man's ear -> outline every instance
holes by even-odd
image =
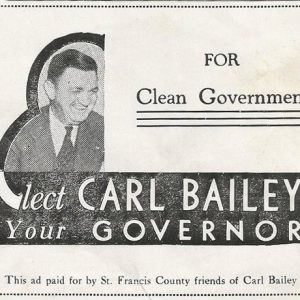
[[[44,89],[47,95],[50,100],[54,100],[55,98],[56,90],[55,92],[55,87],[54,82],[53,84],[50,80],[46,80],[48,81],[45,81],[44,85]]]

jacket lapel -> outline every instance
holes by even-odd
[[[56,167],[56,157],[53,142],[51,135],[50,129],[49,112],[49,107],[41,108],[41,121],[38,125],[32,132],[32,136],[35,141],[35,151],[36,155],[35,160],[36,164],[36,169],[40,171],[53,171]]]
[[[84,122],[79,125],[76,143],[76,149],[77,153],[75,161],[75,171],[86,171],[86,172],[90,171],[99,172],[101,163],[103,159],[101,155],[103,155],[101,147],[97,142],[97,138],[93,135],[95,134],[90,127],[88,122]]]
[[[100,130],[91,127],[88,120],[79,125],[75,147],[76,147],[76,155],[74,167],[74,171],[93,172],[99,172],[104,158],[103,145],[103,138],[99,137],[99,132],[95,132],[95,130]],[[41,109],[41,113],[39,116],[39,121],[35,127],[30,133],[34,141],[32,152],[30,152],[35,154],[31,157],[32,161],[30,163],[33,169],[39,172],[48,172],[55,171],[57,168],[56,156],[50,128],[49,111],[49,106],[48,106]]]

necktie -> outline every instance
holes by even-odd
[[[71,140],[71,135],[73,127],[71,126],[67,126],[65,127],[66,131],[66,135],[65,135],[63,143],[59,153],[57,157],[58,169],[58,171],[65,172],[70,172],[74,171],[75,150],[73,144]]]

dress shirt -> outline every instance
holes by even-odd
[[[51,107],[50,108],[49,113],[50,125],[50,129],[53,143],[55,151],[56,156],[58,155],[62,146],[66,133],[65,124],[64,124],[55,116]],[[74,147],[75,145],[78,130],[78,126],[73,126],[72,125],[73,129],[71,133],[71,140]]]

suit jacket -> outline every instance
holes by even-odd
[[[49,111],[48,106],[41,109],[41,113],[28,122],[20,131],[12,142],[6,158],[4,170],[14,172],[51,172],[56,170],[57,166],[55,152],[50,130]],[[85,121],[79,124],[76,141],[76,156],[74,166],[74,171],[98,172],[104,160],[104,126],[103,117],[92,111]]]

